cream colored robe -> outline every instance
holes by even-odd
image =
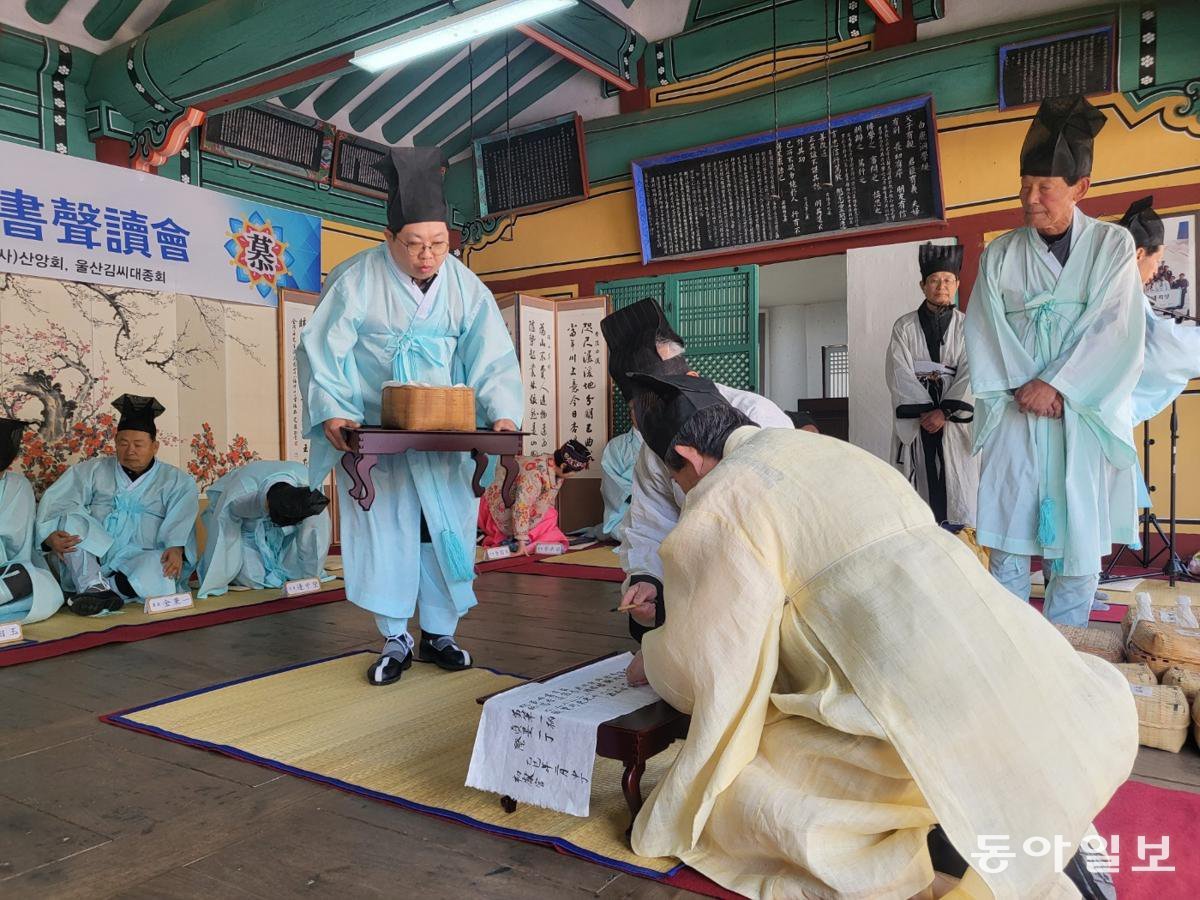
[[[1137,746],[1137,718],[1127,682],[1108,662],[1078,654],[1044,619],[993,580],[962,541],[935,525],[930,510],[898,472],[862,450],[819,434],[744,428],[730,436],[724,460],[688,495],[681,519],[660,550],[665,567],[666,624],[643,639],[647,677],[666,701],[692,715],[691,731],[668,775],[655,788],[633,826],[633,849],[644,856],[676,856],[731,890],[753,897],[909,898],[927,889],[933,877],[925,842],[930,827],[939,821],[964,860],[980,850],[979,835],[1009,835],[1018,855],[999,876],[970,870],[956,895],[1007,900],[1078,896],[1071,882],[1053,869],[1052,856],[1033,858],[1019,852],[1026,837],[1061,835],[1075,844],[1131,770]]]

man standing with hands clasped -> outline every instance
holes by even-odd
[[[491,292],[461,262],[449,256],[448,208],[441,189],[446,160],[437,148],[397,148],[381,166],[388,183],[386,242],[348,259],[329,273],[315,314],[302,333],[297,354],[300,389],[305,402],[304,429],[312,444],[310,484],[319,486],[347,445],[342,430],[380,422],[382,386],[388,381],[446,386],[464,383],[475,391],[477,422],[498,431],[515,431],[524,406],[519,366],[513,345]],[[469,668],[472,656],[453,639],[459,618],[473,606],[474,542],[479,502],[471,487],[473,464],[466,453],[412,452],[381,457],[372,474],[377,498],[368,512],[349,497],[347,479],[338,479],[347,597],[372,614],[385,641],[381,656],[366,671],[371,685],[393,684],[411,664],[414,642],[406,627],[415,610],[420,612],[420,658],[450,670]]]

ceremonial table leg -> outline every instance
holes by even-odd
[[[481,481],[482,477],[487,465],[489,455],[477,449],[471,449],[471,456],[475,464],[475,468],[472,480],[472,488],[475,497],[482,497],[484,490]]]
[[[515,498],[514,493],[517,473],[515,456],[510,454],[501,454],[500,463],[505,469],[505,476],[501,490],[501,496],[507,508],[512,508]]]
[[[343,458],[343,466],[349,473],[354,483],[349,493],[352,498],[357,500],[361,508],[365,511],[370,510],[376,495],[371,472],[378,463],[378,455],[368,454],[359,455],[351,453],[346,453]]]
[[[622,781],[622,790],[631,815],[629,827],[626,832],[627,838],[631,832],[633,824],[641,808],[643,803],[640,787],[640,780],[645,770],[645,761],[640,759],[626,761]]]

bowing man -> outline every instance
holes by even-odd
[[[320,491],[309,489],[307,466],[299,462],[253,461],[237,468],[218,479],[206,492],[209,504],[202,517],[206,532],[205,550],[199,566],[199,599],[224,594],[231,585],[257,589],[282,587],[287,581],[322,576],[331,541],[331,523],[327,508],[329,501]]]
[[[970,425],[974,413],[963,331],[965,315],[954,307],[964,249],[960,246],[942,246],[926,243],[919,247],[920,283],[925,299],[917,310],[901,316],[894,325],[885,363],[885,376],[894,407],[894,462],[930,505],[937,522],[974,527],[979,464],[973,455]]]
[[[15,622],[26,624],[44,620],[56,612],[63,604],[63,595],[60,587],[46,566],[43,555],[34,540],[36,509],[33,491],[25,476],[11,467],[18,456],[26,422],[0,417],[0,623]]]
[[[172,594],[186,589],[187,579],[196,563],[195,525],[198,514],[198,489],[193,479],[181,470],[156,458],[159,447],[155,420],[165,409],[155,398],[124,394],[112,404],[120,413],[115,439],[115,455],[85,460],[70,467],[43,495],[37,514],[37,538],[52,554],[51,561],[57,564],[69,609],[84,616],[119,610],[127,600]]]

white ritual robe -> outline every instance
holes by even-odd
[[[981,545],[1024,556],[1039,555],[1052,561],[1055,573],[1068,576],[1094,575],[1113,543],[1137,546],[1136,517],[1137,454],[1133,444],[1131,394],[1142,370],[1145,326],[1143,304],[1132,239],[1124,228],[1089,218],[1076,208],[1067,265],[1059,264],[1035,229],[1023,226],[996,239],[985,250],[966,316],[966,341],[975,398],[974,447],[982,453],[976,534]],[[1012,394],[1035,377],[1046,382],[1062,394],[1064,411],[1061,420],[1021,413]]]
[[[640,856],[675,856],[727,888],[754,898],[861,898],[907,900],[927,888],[933,877],[926,836],[936,822],[965,861],[982,849],[981,836],[1003,834],[1016,855],[999,874],[970,869],[954,896],[1023,900],[1079,896],[1050,854],[1035,857],[1020,850],[1026,839],[1061,836],[1075,845],[1130,772],[1139,744],[1137,714],[1127,681],[1109,662],[1075,652],[1051,624],[996,583],[963,542],[935,524],[928,507],[895,469],[860,448],[817,434],[740,428],[729,437],[724,458],[688,496],[679,523],[660,548],[666,571],[666,622],[642,640],[649,683],[667,702],[691,715],[690,732],[671,768],[651,793],[633,826],[632,847]]]
[[[931,405],[932,401],[927,387],[918,380],[914,370],[916,362],[931,362],[931,355],[919,318],[919,310],[900,317],[894,325],[887,353],[885,376],[893,407],[893,463],[928,502],[930,490],[919,418],[901,418],[895,414],[897,407]],[[941,432],[948,522],[975,527],[980,462],[972,453],[971,419],[974,411],[952,410],[946,414],[947,421]],[[955,308],[943,340],[940,362],[956,371],[942,378],[941,402],[952,401],[973,407],[974,400],[970,387],[970,376],[963,332],[965,315]]]
[[[681,490],[675,485],[665,464],[649,447],[643,446],[635,463],[631,502],[623,524],[624,534],[618,553],[627,578],[647,575],[662,584],[663,570],[658,551],[660,544],[677,522],[684,498]],[[780,407],[761,395],[717,384],[717,389],[727,401],[761,427],[794,430],[794,423]]]

